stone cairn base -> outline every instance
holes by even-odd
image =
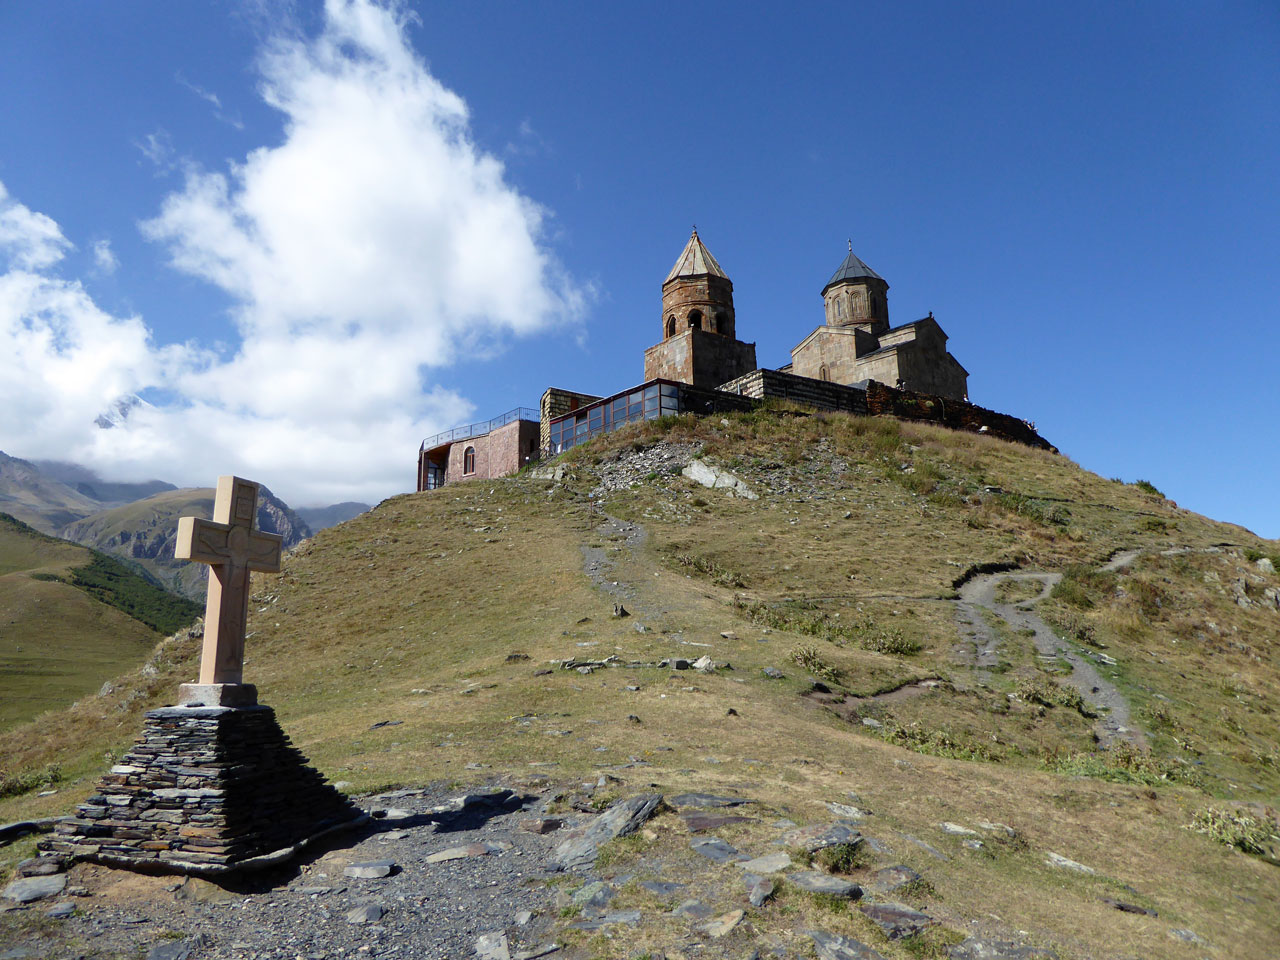
[[[268,706],[176,706],[148,711],[143,733],[120,763],[100,781],[99,792],[78,808],[76,815],[60,821],[53,835],[38,846],[48,853],[143,871],[214,876],[283,862],[321,834],[362,821],[366,816],[321,776],[291,744]]]

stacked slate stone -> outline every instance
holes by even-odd
[[[142,737],[100,783],[98,792],[55,828],[55,836],[41,843],[41,849],[71,857],[135,869],[214,875],[276,861],[322,833],[360,820],[364,814],[323,778],[290,743],[268,706],[216,707],[180,706],[149,711]]]

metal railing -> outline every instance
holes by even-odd
[[[428,450],[445,443],[466,439],[486,434],[497,428],[518,420],[540,420],[540,412],[532,408],[518,407],[492,419],[457,427],[437,434],[424,440],[419,450]]]

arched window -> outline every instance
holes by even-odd
[[[714,328],[714,332],[724,334],[727,332],[728,316],[725,311],[716,311],[714,318],[715,323]]]
[[[469,446],[464,450],[463,467],[463,471],[464,475],[474,474],[475,470],[475,447]]]
[[[674,336],[676,331],[676,318],[674,314],[669,316],[666,323],[666,331],[665,335],[669,338]]]
[[[843,318],[844,314],[843,305],[843,301],[838,296],[834,302],[835,309],[834,310],[834,314],[836,318]]]
[[[828,368],[825,364],[821,364],[819,370],[819,379],[823,381],[829,381],[830,377]]]
[[[688,324],[691,329],[702,329],[702,322],[703,316],[701,312],[697,310],[691,310],[688,316]]]

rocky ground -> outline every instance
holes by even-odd
[[[4,960],[35,958],[143,957],[147,960],[313,960],[358,957],[530,960],[542,956],[590,957],[592,937],[666,943],[662,948],[637,948],[630,956],[679,960],[692,957],[747,958],[818,956],[824,960],[877,960],[876,946],[812,926],[796,929],[776,924],[777,896],[812,897],[859,911],[887,942],[910,938],[940,923],[971,933],[943,946],[948,957],[1005,960],[1053,957],[1052,951],[1012,940],[985,922],[949,916],[943,907],[918,909],[928,879],[894,859],[897,851],[922,851],[940,860],[989,844],[1010,843],[1017,834],[1003,823],[939,824],[937,846],[916,836],[867,828],[875,816],[848,798],[827,804],[832,819],[804,826],[770,817],[747,796],[631,794],[592,814],[590,797],[617,781],[604,775],[598,783],[576,784],[570,792],[547,785],[519,792],[503,789],[451,798],[441,787],[399,791],[365,799],[371,824],[326,843],[278,872],[218,884],[193,878],[146,877],[83,863],[68,872],[18,880],[5,891]],[[634,835],[650,856],[611,857],[607,844]],[[666,810],[664,831],[681,835],[665,857],[651,817]],[[1049,851],[1045,863],[1068,872],[1092,869]],[[1117,900],[1116,909],[1149,912]],[[1185,939],[1195,934],[1170,930],[1170,936]]]

